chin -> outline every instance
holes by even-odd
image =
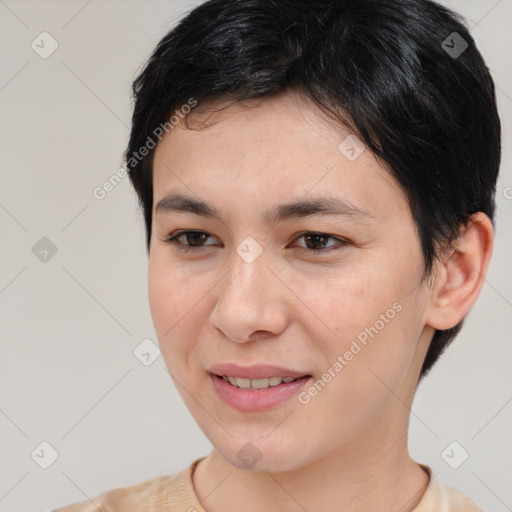
[[[227,440],[221,445],[218,443],[214,443],[215,449],[220,456],[227,462],[238,469],[257,472],[284,472],[293,471],[307,464],[309,454],[304,451],[304,443],[297,439],[294,444],[290,438],[285,441],[281,438],[270,439],[270,438],[261,437],[253,440],[236,438]]]

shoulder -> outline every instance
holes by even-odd
[[[454,488],[448,486],[442,483],[439,483],[440,486],[446,502],[449,503],[449,512],[483,512],[483,510],[479,507],[467,496],[458,490]]]
[[[198,461],[194,461],[190,467],[170,476],[162,476],[133,485],[111,489],[89,499],[52,510],[51,512],[98,512],[98,510],[105,512],[156,512],[173,510],[172,505],[183,505],[195,500],[193,494],[190,475],[192,469]]]
[[[422,468],[430,475],[430,481],[420,502],[413,512],[437,512],[441,510],[448,512],[484,512],[470,498],[458,490],[447,485],[437,479],[432,473],[431,467],[421,464]]]
[[[166,503],[161,501],[166,497],[165,489],[171,484],[175,476],[166,476],[145,481],[136,485],[115,488],[104,492],[90,499],[72,504],[52,511],[53,512],[97,512],[99,508],[104,512],[111,512],[123,510],[158,510],[158,506]]]

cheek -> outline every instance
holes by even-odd
[[[411,364],[415,357],[418,336],[416,319],[416,310],[411,310],[411,305],[405,300],[400,311],[388,307],[387,300],[383,300],[382,307],[377,306],[374,311],[377,315],[365,309],[342,312],[338,314],[338,336],[317,337],[318,344],[322,343],[322,350],[326,356],[324,366],[315,383],[299,397],[300,404],[304,404],[304,420],[312,432],[322,429],[325,439],[339,439],[341,443],[354,436],[362,429],[376,423],[378,418],[391,408],[396,407],[401,410],[400,400],[406,400],[403,383],[407,382]],[[388,323],[381,324],[380,313],[386,314],[389,308]]]
[[[186,323],[187,313],[191,311],[193,304],[198,301],[194,297],[194,288],[186,277],[178,270],[169,268],[157,255],[151,255],[148,270],[148,295],[151,314],[154,326],[163,353],[171,348],[170,339],[178,340],[182,338],[178,334]],[[176,342],[171,345],[176,347]]]
[[[192,277],[190,268],[182,267],[169,259],[160,251],[152,251],[148,267],[148,292],[150,308],[156,328],[161,330],[165,327],[166,331],[182,317],[186,312],[191,310],[203,293],[201,280]]]
[[[323,273],[312,278],[290,276],[290,287],[298,298],[297,305],[300,310],[295,313],[297,320],[307,322],[307,330],[316,331],[317,336],[311,339],[318,340],[325,339],[337,350],[343,348],[345,343],[375,323],[379,319],[379,315],[391,308],[398,294],[390,289],[383,283],[382,273],[374,267],[369,265],[363,268],[338,269]],[[389,316],[393,315],[395,311],[391,311]]]
[[[301,319],[303,329],[309,333],[309,337],[323,353],[325,370],[335,363],[339,355],[344,356],[347,365],[367,369],[372,368],[387,375],[399,374],[408,367],[414,354],[421,329],[421,316],[424,306],[415,282],[420,280],[418,273],[420,268],[397,264],[393,266],[389,261],[384,265],[373,264],[346,272],[341,272],[337,275],[314,280],[293,279],[292,288],[305,306],[301,306],[302,315],[296,315]]]
[[[158,258],[151,256],[148,271],[148,294],[151,313],[154,325],[160,341],[162,342],[161,336],[172,326],[177,313],[176,308],[180,303],[177,299],[177,295],[182,293],[179,279],[176,279],[176,275],[166,269],[163,265],[159,264]]]
[[[199,339],[198,331],[207,325],[206,309],[208,305],[208,294],[213,285],[210,280],[200,275],[193,277],[189,268],[182,268],[178,265],[172,264],[156,253],[150,257],[148,272],[148,296],[151,315],[162,353],[166,362],[175,366],[180,361],[188,360],[188,353],[192,351],[193,347],[191,340]]]

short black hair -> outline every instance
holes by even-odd
[[[208,100],[227,99],[234,102],[272,96],[294,87],[310,98],[327,115],[351,130],[375,155],[401,186],[407,198],[417,228],[424,260],[425,278],[431,275],[440,248],[452,242],[474,212],[484,212],[494,222],[496,184],[501,156],[501,129],[492,77],[460,14],[429,0],[209,0],[190,11],[159,43],[133,84],[134,109],[130,139],[124,156],[130,179],[139,199],[144,215],[148,254],[150,249],[153,193],[152,173],[155,138],[164,129],[169,132],[169,116],[192,98],[198,103]],[[434,332],[419,378],[426,374],[448,344],[460,331],[464,319],[453,328]]]

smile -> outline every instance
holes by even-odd
[[[254,379],[215,374],[210,374],[210,380],[214,394],[229,406],[239,411],[246,412],[260,412],[278,407],[285,402],[293,397],[312,379],[312,375],[306,375],[294,377],[290,376],[283,377],[279,376],[267,377],[262,377]]]

